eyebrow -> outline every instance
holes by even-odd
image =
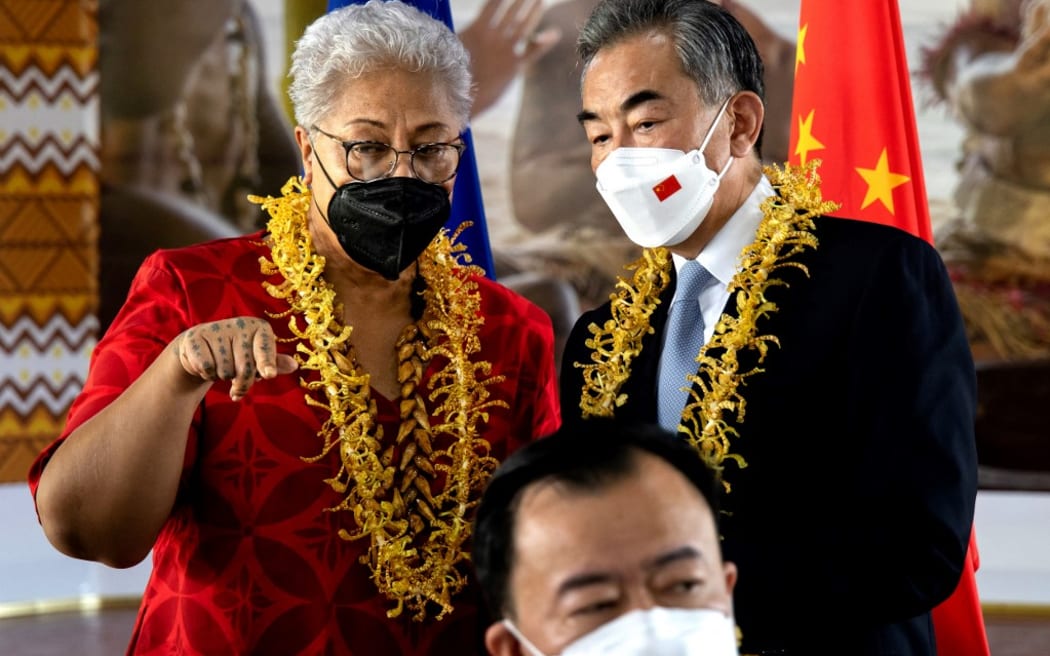
[[[602,572],[586,572],[568,578],[559,585],[555,595],[559,598],[574,590],[594,585],[609,583],[617,579],[614,575]],[[702,560],[703,556],[700,550],[692,546],[687,545],[658,556],[643,565],[646,570],[658,569],[672,563],[685,560]]]
[[[352,126],[361,125],[365,125],[383,129],[389,127],[383,122],[378,120],[367,118],[356,118],[340,126],[340,129],[344,130]],[[439,121],[434,121],[416,127],[411,134],[417,134],[440,129],[447,129],[451,126]]]
[[[571,577],[562,582],[558,587],[556,594],[559,598],[572,591],[577,589],[600,584],[609,583],[616,579],[613,575],[606,573],[601,573],[594,572],[579,574]]]
[[[692,546],[687,545],[657,557],[645,565],[646,569],[656,569],[678,561],[687,560],[703,560],[703,553],[698,549]]]
[[[622,113],[628,112],[640,105],[650,101],[664,99],[663,95],[654,90],[646,89],[636,92],[630,96],[620,104],[619,108]],[[577,114],[577,120],[582,124],[588,121],[597,120],[598,116],[595,112],[585,109]]]

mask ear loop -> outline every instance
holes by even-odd
[[[314,142],[312,136],[309,136],[308,139],[313,153],[314,159],[321,169],[323,174],[335,192],[338,193],[338,188],[328,173],[319,156]],[[331,224],[326,212],[321,209],[313,194],[311,194],[311,200],[317,208],[319,212],[327,224],[331,227]]]
[[[532,656],[545,656],[545,654],[541,651],[529,640],[524,636],[511,620],[505,618],[502,622],[507,629]]]
[[[412,281],[410,299],[410,310],[413,320],[417,321],[421,319],[426,307],[425,293],[428,286],[427,282],[420,272],[420,267],[418,257],[415,264],[415,275]]]
[[[718,124],[725,113],[732,95],[724,101],[724,102],[708,130],[698,150],[699,154],[703,154],[709,142],[713,135],[715,128]],[[728,160],[716,176],[719,182],[732,165],[734,159],[730,153]]]
[[[717,175],[716,179],[720,182],[723,177],[727,172],[730,168],[733,163],[735,158],[731,155],[730,155],[725,165]]]

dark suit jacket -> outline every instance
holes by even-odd
[[[927,655],[937,653],[929,611],[952,593],[959,579],[971,529],[976,492],[975,377],[972,358],[951,284],[938,253],[923,241],[895,228],[826,216],[816,220],[819,246],[796,259],[808,267],[809,277],[792,267],[777,274],[790,286],[769,288],[768,296],[780,309],[759,323],[759,333],[778,336],[781,347],[772,347],[763,368],[745,384],[746,414],[731,448],[749,463],[742,471],[729,462],[725,473],[733,491],[723,497],[724,556],[739,566],[734,610],[744,638],[744,654],[764,651],[805,656]],[[656,333],[647,338],[624,389],[629,399],[617,417],[656,422],[655,385],[662,332],[673,291],[671,284],[652,320]],[[580,317],[568,341],[561,378],[563,421],[580,421],[581,372],[573,362],[590,363],[587,325],[609,319],[609,303]],[[726,311],[736,311],[732,298]]]

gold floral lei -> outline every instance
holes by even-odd
[[[331,414],[318,432],[324,443],[320,455],[303,460],[315,463],[338,445],[341,465],[335,476],[324,481],[345,497],[329,511],[351,511],[357,528],[338,531],[343,540],[370,539],[369,549],[362,557],[379,591],[397,604],[387,614],[395,618],[407,607],[418,622],[426,618],[428,602],[438,605],[437,620],[452,610],[451,598],[467,581],[460,568],[469,558],[464,546],[471,534],[469,515],[498,462],[489,455],[489,443],[479,436],[479,424],[488,421],[488,410],[508,403],[490,398],[488,387],[503,380],[503,376],[491,376],[491,363],[471,361],[470,356],[479,351],[480,296],[469,274],[482,271],[471,264],[463,246],[443,230],[419,259],[419,273],[425,282],[423,316],[404,330],[397,343],[400,426],[395,440],[385,440],[370,392],[369,376],[357,366],[350,343],[352,327],[341,324],[342,309],[332,288],[323,278],[325,259],[314,252],[306,220],[311,194],[297,177],[282,187],[282,197],[250,198],[268,211],[271,258],[260,258],[264,275],[282,274],[284,281],[278,285],[263,283],[270,295],[288,302],[289,329],[298,340],[296,357],[302,370],[319,372],[318,381],[301,380],[308,404],[326,409]],[[421,383],[423,369],[435,357],[444,357],[448,363],[431,378],[428,400],[438,406],[428,413]],[[437,449],[439,435],[451,446]],[[316,400],[315,392],[322,392],[325,401]]]
[[[835,203],[822,200],[816,160],[804,166],[768,167],[764,171],[778,193],[762,202],[763,219],[758,227],[755,241],[741,250],[738,272],[727,286],[731,299],[735,297],[737,317],[722,314],[711,339],[697,354],[698,374],[686,376],[690,387],[690,402],[684,408],[680,427],[708,465],[722,476],[727,458],[742,468],[747,464],[739,454],[730,453],[731,439],[738,435],[726,413],[734,413],[736,423],[744,420],[746,402],[739,389],[746,378],[760,371],[770,343],[780,346],[776,336],[758,334],[758,320],[778,310],[765,296],[769,286],[787,284],[771,275],[782,267],[797,267],[808,275],[805,265],[789,259],[806,249],[817,247],[813,218],[838,208]],[[584,381],[580,405],[584,417],[612,416],[628,399],[621,389],[630,376],[633,359],[641,353],[643,337],[654,332],[649,322],[662,292],[670,282],[671,256],[667,248],[645,249],[640,259],[626,267],[634,271],[631,282],[620,277],[611,298],[611,318],[601,326],[593,323],[588,327],[592,335],[585,343],[592,351],[590,364],[574,363],[583,370]],[[740,352],[750,348],[757,353],[756,367],[742,372],[740,368]],[[726,491],[732,489],[723,478]]]

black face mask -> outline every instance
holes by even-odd
[[[380,274],[388,280],[397,280],[399,274],[414,263],[438,233],[450,216],[450,204],[447,191],[442,187],[410,177],[388,177],[369,182],[353,182],[336,187],[321,164],[321,168],[329,182],[336,190],[329,203],[326,219],[347,255],[356,262]]]

